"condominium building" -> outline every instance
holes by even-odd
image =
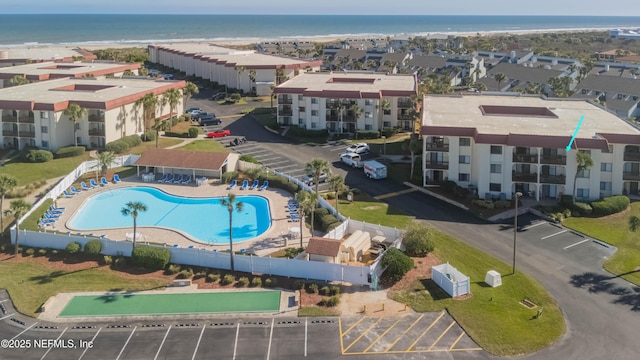
[[[87,110],[86,115],[75,123],[77,143],[92,148],[101,148],[107,143],[128,135],[143,133],[153,119],[169,117],[170,105],[159,105],[147,112],[146,124],[143,118],[144,110],[141,105],[136,105],[136,101],[151,93],[160,98],[168,89],[182,89],[185,85],[185,81],[164,81],[136,79],[88,78],[65,78],[0,89],[0,105],[2,136],[2,147],[7,148],[21,149],[28,145],[56,151],[58,148],[74,144],[74,125],[64,113],[70,103],[76,103]],[[180,100],[174,110],[174,114],[182,114],[183,104]]]
[[[37,44],[27,46],[3,47],[0,50],[0,67],[22,65],[32,63],[48,62],[53,61],[58,63],[63,62],[67,63],[81,60],[88,61],[97,59],[97,56],[90,51],[81,48],[65,46],[52,46]]]
[[[206,43],[184,44],[153,45],[149,46],[150,61],[164,65],[184,72],[189,76],[196,76],[232,88],[241,90],[246,93],[252,93],[262,96],[270,95],[273,87],[287,79],[307,71],[319,71],[322,61],[307,61],[298,59],[262,54],[252,50],[240,50],[221,47]]]
[[[61,63],[49,62],[42,62],[40,63],[32,63],[23,65],[0,68],[0,88],[8,87],[13,85],[11,80],[18,76],[23,78],[30,82],[35,82],[55,79],[72,77],[77,78],[88,77],[111,76],[121,76],[128,70],[137,75],[140,64],[119,63],[107,62],[97,62],[93,63],[85,62]]]
[[[278,109],[277,114],[278,123],[285,125],[296,125],[311,130],[320,130],[327,129],[331,132],[353,132],[357,130],[378,130],[395,127],[410,131],[414,128],[412,110],[416,106],[411,97],[417,95],[417,81],[414,75],[388,75],[377,73],[305,73],[291,79],[275,88],[274,92],[277,96]],[[361,109],[360,117],[354,110],[354,105]]]
[[[573,195],[574,185],[577,170],[576,151],[588,152],[595,163],[591,168],[578,174],[576,182],[577,198],[589,200],[616,194],[638,194],[640,179],[640,130],[592,102],[572,99],[548,99],[541,97],[509,94],[497,95],[464,94],[455,96],[425,95],[421,132],[423,139],[423,162],[424,185],[451,180],[463,187],[475,190],[481,198],[511,198],[516,191],[537,199],[557,198],[564,194]],[[569,151],[565,150],[575,133],[575,138]]]

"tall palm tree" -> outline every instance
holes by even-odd
[[[131,201],[126,203],[124,207],[121,210],[121,214],[124,216],[131,216],[133,219],[133,237],[132,250],[134,249],[136,244],[137,226],[137,218],[139,214],[148,210],[147,205],[139,201]]]
[[[77,121],[84,117],[87,113],[87,110],[79,105],[74,103],[70,103],[67,108],[63,112],[64,115],[68,117],[73,124],[74,136],[74,144],[77,148],[77,131],[76,127]]]
[[[16,238],[15,245],[14,254],[16,257],[18,253],[19,243],[19,219],[22,217],[31,209],[32,205],[23,199],[19,199],[11,201],[9,209],[4,211],[4,216],[13,216],[16,224]]]
[[[498,82],[498,90],[501,90],[501,88],[500,86],[502,82],[503,81],[507,78],[506,77],[505,75],[501,73],[498,73],[494,75],[494,79]]]
[[[186,86],[183,89],[183,108],[186,109],[187,107],[187,102],[190,98],[192,95],[197,94],[199,93],[199,89],[197,85],[192,82],[186,82]]]
[[[0,212],[3,207],[4,197],[5,199],[6,194],[13,190],[17,185],[17,180],[4,174],[0,174]],[[3,217],[0,215],[0,233],[3,233],[4,231]]]
[[[342,192],[348,189],[348,185],[347,187],[344,182],[344,178],[338,175],[334,176],[329,179],[329,189],[334,192],[336,201],[335,204],[335,208],[338,212],[339,194]]]
[[[159,101],[157,96],[152,93],[148,93],[136,101],[136,105],[142,105],[143,111],[143,118],[144,126],[145,130],[150,128],[150,119],[155,117],[155,110],[157,105]]]
[[[114,161],[116,156],[114,152],[110,151],[104,151],[97,154],[97,156],[98,163],[96,166],[100,168],[102,177],[106,176],[106,173],[108,169]]]
[[[24,85],[29,83],[29,80],[23,76],[19,75],[15,75],[10,81],[10,83],[14,86]]]
[[[236,195],[232,193],[228,193],[227,198],[222,198],[220,204],[225,207],[226,207],[229,213],[229,236],[230,258],[230,267],[232,272],[235,272],[234,263],[233,239],[232,237],[232,215],[234,210],[240,213],[243,209],[243,203],[236,199]]]
[[[176,108],[178,103],[182,96],[182,95],[179,90],[175,89],[169,89],[164,93],[163,97],[167,102],[170,108],[170,114],[169,118],[172,124],[173,113]]]
[[[255,88],[256,76],[257,74],[255,70],[254,69],[250,69],[248,75],[251,82],[250,87],[250,93],[254,94],[255,92]]]
[[[313,217],[314,211],[317,205],[318,199],[318,195],[315,193],[311,193],[304,190],[300,190],[296,195],[296,200],[298,201],[300,209],[300,248],[303,248],[303,226],[307,213],[310,213],[312,217],[311,218],[310,226],[312,237],[314,226]]]
[[[573,205],[576,201],[577,189],[577,179],[580,173],[589,169],[594,165],[593,159],[591,157],[589,153],[577,151],[576,154],[576,159],[577,167],[576,172],[573,183]]]
[[[237,89],[241,89],[240,81],[240,77],[245,70],[245,67],[243,66],[236,66],[235,69],[237,73]]]
[[[312,175],[315,186],[315,194],[318,195],[319,180],[321,173],[330,174],[330,169],[329,162],[326,160],[317,158],[313,159],[305,165],[305,173]],[[311,220],[313,225],[314,217],[314,213],[312,210],[311,215]]]
[[[275,72],[276,77],[275,82],[276,86],[279,85],[285,81],[286,81],[285,72],[284,68],[277,68]]]

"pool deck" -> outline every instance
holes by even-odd
[[[105,235],[109,239],[119,241],[127,241],[126,235],[133,233],[133,222],[130,227],[115,229],[96,229],[89,231],[78,231],[68,226],[69,221],[87,198],[98,192],[116,188],[134,186],[150,186],[178,196],[193,197],[216,197],[225,196],[230,192],[240,195],[260,195],[268,198],[272,220],[271,227],[263,234],[250,240],[239,242],[234,242],[234,251],[244,250],[257,255],[264,256],[285,247],[285,238],[292,228],[300,229],[300,222],[289,222],[286,209],[287,202],[292,199],[292,195],[280,189],[272,188],[260,191],[256,190],[242,190],[237,186],[232,190],[227,190],[227,184],[223,184],[218,180],[210,180],[202,186],[143,182],[137,175],[123,179],[120,184],[112,184],[95,189],[84,191],[73,197],[69,198],[63,196],[57,199],[56,206],[66,208],[54,226],[55,231],[87,234],[92,234],[96,236]],[[166,244],[170,246],[177,244],[181,247],[193,246],[210,250],[215,249],[223,251],[229,248],[228,243],[217,245],[201,242],[182,232],[163,228],[141,226],[136,230],[143,237],[135,239],[137,243],[149,242]],[[299,246],[300,241],[298,236],[287,240],[287,247],[295,247]],[[303,226],[303,241],[305,246],[310,237],[310,230]],[[121,216],[118,209],[112,216]]]

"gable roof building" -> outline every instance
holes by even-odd
[[[640,116],[640,79],[627,78],[590,74],[578,84],[572,98],[578,98],[598,100],[604,103],[608,109],[615,112],[619,116],[623,118]]]

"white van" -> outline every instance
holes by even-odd
[[[387,177],[387,167],[383,164],[374,160],[364,162],[363,170],[366,176],[372,179],[383,179]]]
[[[352,167],[355,168],[361,168],[363,165],[360,155],[355,153],[344,153],[340,155],[340,160],[347,165]]]

